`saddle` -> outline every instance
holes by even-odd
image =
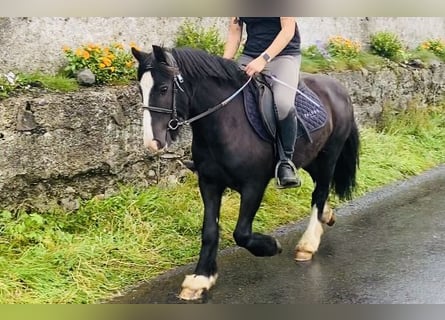
[[[277,133],[277,119],[278,117],[273,95],[270,84],[263,74],[252,79],[250,83],[244,91],[244,101],[245,111],[250,124],[256,133],[264,140],[270,142],[275,142]],[[315,131],[323,127],[327,121],[327,113],[322,103],[318,97],[303,81],[299,81],[298,90],[295,99],[295,103],[298,125],[297,138],[304,136],[310,143],[312,141],[310,134]]]

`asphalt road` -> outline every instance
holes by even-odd
[[[418,176],[383,188],[350,202],[337,210],[337,223],[325,232],[318,252],[310,262],[298,263],[293,260],[293,249],[305,228],[307,221],[284,227],[275,233],[283,247],[283,254],[274,257],[264,258],[254,257],[244,249],[236,248],[222,251],[218,256],[219,276],[217,283],[203,299],[193,303],[224,304],[283,303],[292,304],[296,303],[335,304],[347,303],[370,304],[445,304],[445,164]],[[113,299],[107,303],[185,303],[176,298],[185,274],[192,273],[194,264],[170,271],[149,283],[142,284],[124,295]]]

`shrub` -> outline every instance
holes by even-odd
[[[115,43],[109,46],[102,46],[90,43],[90,44],[83,45],[74,50],[68,47],[64,47],[63,50],[68,61],[68,63],[64,70],[69,77],[75,77],[78,72],[87,68],[91,70],[95,76],[97,84],[113,84],[126,83],[130,80],[135,79],[134,59],[130,52],[125,50],[122,44]]]
[[[370,48],[373,53],[391,60],[398,60],[403,58],[404,54],[403,45],[398,36],[390,32],[381,31],[383,32],[378,32],[372,35],[370,41]]]
[[[207,29],[201,26],[196,25],[189,21],[186,21],[180,26],[176,36],[175,45],[177,47],[188,47],[200,49],[204,50],[212,54],[222,56],[224,52],[224,42],[221,38],[218,29],[214,26]]]
[[[444,60],[445,60],[445,41],[441,39],[427,39],[419,45],[418,49],[427,51],[431,52],[438,57]]]
[[[359,42],[350,40],[350,39],[340,36],[333,36],[328,39],[327,50],[331,56],[340,58],[344,59],[348,59],[357,58],[361,51],[361,45]]]
[[[301,52],[302,54],[302,58],[301,71],[312,73],[331,70],[330,62],[332,61],[330,56],[323,45],[318,40],[316,45],[311,45],[306,48],[303,48]]]

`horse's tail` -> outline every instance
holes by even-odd
[[[354,120],[350,133],[338,158],[333,177],[332,186],[333,191],[338,195],[340,199],[351,199],[353,191],[356,187],[356,175],[359,164],[359,158],[360,138],[357,125]]]

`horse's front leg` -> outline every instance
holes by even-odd
[[[220,185],[206,181],[206,179],[199,179],[199,186],[204,205],[204,217],[202,229],[202,243],[198,262],[193,275],[186,275],[185,279],[182,284],[182,289],[179,298],[186,300],[196,300],[201,298],[204,291],[209,289],[216,283],[217,275],[217,269],[216,260],[219,237],[219,226],[218,224],[222,194],[225,188]]]
[[[271,236],[258,233],[252,233],[252,223],[262,200],[266,185],[262,186],[260,183],[245,187],[241,191],[241,201],[239,217],[237,223],[234,233],[234,238],[237,244],[238,245],[247,249],[255,256],[272,256],[281,253],[282,249],[278,241]]]

